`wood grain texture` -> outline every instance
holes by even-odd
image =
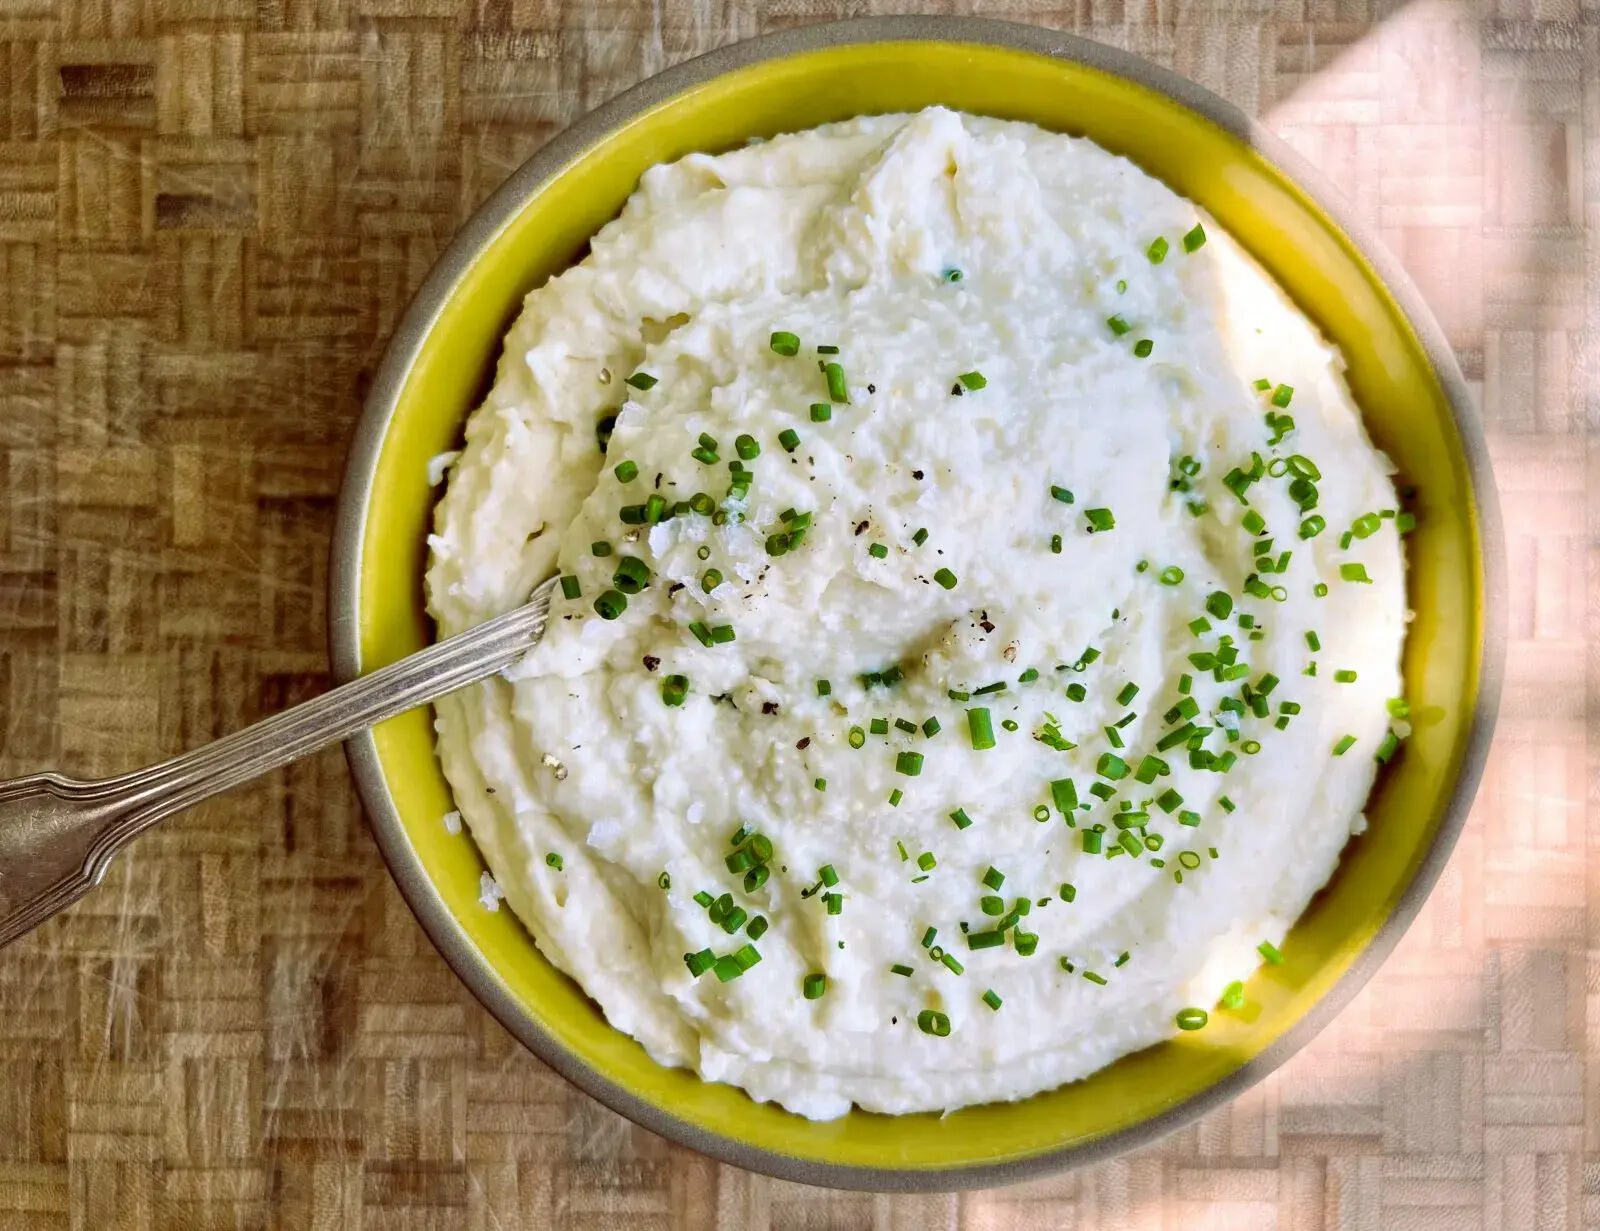
[[[460,987],[416,926],[376,858],[339,754],[331,752],[170,823],[142,841],[92,898],[0,958],[0,1228],[913,1228],[1566,1230],[1600,1226],[1600,7],[1600,0],[1008,0],[980,11],[1074,30],[1170,64],[1260,116],[1323,170],[1409,267],[1440,317],[1483,409],[1505,506],[1511,573],[1509,688],[1484,787],[1455,858],[1412,932],[1369,988],[1305,1053],[1230,1106],[1151,1149],[1081,1172],[995,1192],[896,1198],[811,1191],[713,1164],[617,1119],[527,1056]],[[122,769],[222,733],[326,687],[325,558],[345,442],[384,339],[450,233],[517,163],[579,113],[670,62],[775,27],[899,7],[845,0],[0,0],[0,775],[59,765],[84,774]]]

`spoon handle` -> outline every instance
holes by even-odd
[[[200,748],[142,770],[99,781],[79,781],[48,772],[0,783],[0,947],[15,940],[78,899],[99,882],[119,848],[162,819],[359,732],[382,721],[474,683],[509,666],[544,635],[554,578],[537,587],[528,604]]]

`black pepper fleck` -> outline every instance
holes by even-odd
[[[951,387],[951,396],[960,397],[964,395],[964,391],[959,382],[958,382]]]
[[[875,394],[876,390],[875,384],[869,383],[867,386],[867,390],[868,394]]]
[[[924,472],[919,469],[912,471],[912,476],[914,480],[921,481],[924,477]]]
[[[774,715],[778,713],[779,707],[778,703],[771,701],[765,701],[762,705],[762,713],[765,715]]]
[[[796,748],[799,750],[804,750],[810,745],[810,737],[802,737],[796,744]]]
[[[863,520],[856,525],[854,532],[856,536],[862,535],[868,527],[869,521]]]
[[[659,665],[661,661],[659,657],[647,655],[643,657],[643,664],[647,671],[654,672]]]

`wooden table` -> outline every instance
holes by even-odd
[[[0,957],[0,1227],[911,1227],[1555,1229],[1600,1224],[1600,843],[1600,726],[1600,296],[1600,0],[1306,0],[1296,4],[1014,0],[994,14],[1078,30],[1169,64],[1260,115],[1323,170],[1409,266],[1441,319],[1483,408],[1505,505],[1512,585],[1509,689],[1484,788],[1452,865],[1405,943],[1365,993],[1304,1054],[1224,1111],[1144,1152],[1022,1188],[896,1199],[808,1190],[720,1167],[630,1126],[569,1087],[516,1046],[459,986],[410,917],[375,855],[339,754],[330,753],[169,824],[143,841],[89,901]],[[872,10],[851,0],[0,0],[0,774],[60,765],[86,774],[131,766],[224,732],[325,687],[325,559],[344,446],[372,368],[409,294],[460,221],[531,150],[584,110],[673,61],[777,26]]]

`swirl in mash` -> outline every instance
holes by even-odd
[[[1410,522],[1343,382],[1340,357],[1232,240],[1161,183],[1085,140],[934,109],[853,121],[654,168],[582,262],[529,295],[440,506],[427,581],[441,634],[453,634],[518,604],[552,571],[564,576],[546,640],[511,672],[439,704],[439,750],[460,808],[505,897],[546,954],[656,1057],[810,1116],[937,1109],[1020,1097],[1082,1076],[1218,1012],[1331,874],[1395,737],[1389,727],[1405,619],[1401,534]]]

